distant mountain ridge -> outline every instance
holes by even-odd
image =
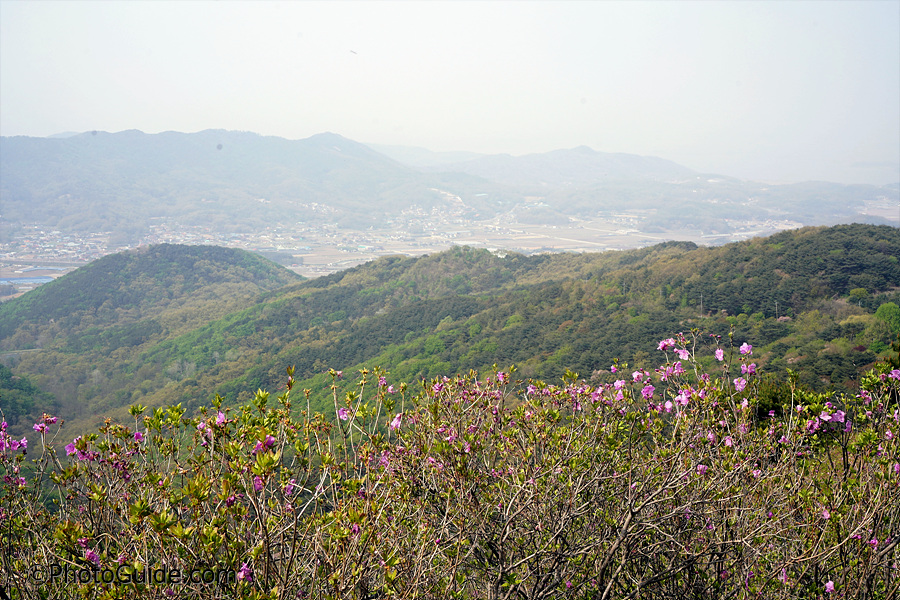
[[[620,153],[608,153],[598,152],[586,146],[575,148],[514,157],[506,154],[479,157],[469,160],[432,167],[431,171],[456,171],[466,173],[508,185],[522,185],[540,188],[594,186],[612,180],[634,180],[671,181],[695,177],[698,173],[665,159]]]
[[[225,232],[246,232],[276,225],[308,227],[335,225],[344,229],[389,229],[404,215],[424,211],[459,215],[463,219],[490,219],[502,215],[505,222],[552,224],[605,217],[626,211],[643,211],[644,226],[656,231],[695,229],[714,232],[730,231],[733,223],[770,219],[812,225],[857,221],[880,223],[888,221],[865,214],[866,203],[900,200],[898,187],[852,186],[817,182],[775,186],[698,173],[663,158],[598,152],[586,147],[521,156],[432,153],[424,150],[381,146],[384,153],[331,132],[297,140],[236,131],[208,130],[195,133],[166,132],[152,135],[133,130],[115,133],[91,132],[60,138],[0,137],[0,197],[4,221],[76,232],[112,231],[129,240],[138,241],[158,219]]]

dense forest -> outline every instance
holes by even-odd
[[[33,404],[2,402],[11,423],[26,414],[34,418],[50,405],[65,419],[93,423],[136,402],[151,406],[181,402],[189,410],[207,402],[214,393],[240,400],[254,389],[278,389],[287,366],[294,366],[297,385],[311,389],[313,404],[327,411],[328,369],[354,370],[379,365],[403,381],[515,364],[522,375],[556,382],[568,369],[601,381],[616,359],[647,369],[657,341],[673,332],[695,330],[754,345],[759,368],[777,381],[791,369],[810,390],[856,389],[860,372],[885,353],[900,331],[900,230],[887,226],[845,225],[797,230],[714,248],[671,242],[633,251],[592,254],[499,254],[463,247],[419,258],[388,257],[323,278],[301,282],[285,269],[242,251],[208,247],[156,246],[99,260],[0,307],[0,352],[14,374],[43,392]]]

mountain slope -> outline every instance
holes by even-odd
[[[286,367],[293,365],[298,385],[311,389],[314,404],[324,410],[328,387],[325,374],[329,368],[349,370],[379,365],[389,370],[394,382],[517,363],[521,374],[555,380],[568,368],[587,375],[604,370],[617,358],[648,368],[658,339],[695,327],[725,336],[733,329],[735,345],[745,341],[757,347],[760,365],[774,372],[797,369],[810,387],[853,386],[859,370],[887,348],[892,336],[890,325],[873,314],[881,304],[900,302],[900,229],[883,226],[852,225],[799,230],[715,248],[672,242],[635,251],[594,254],[499,255],[463,247],[419,258],[388,257],[333,275],[244,296],[223,308],[219,293],[192,292],[198,299],[182,323],[180,306],[125,310],[115,319],[103,321],[104,310],[83,310],[74,330],[31,318],[7,344],[44,339],[44,351],[19,355],[13,369],[56,396],[67,418],[92,420],[138,401],[149,406],[181,401],[189,409],[206,403],[213,392],[228,396],[259,388],[278,389]],[[131,280],[140,287],[150,276],[142,273]]]
[[[299,141],[242,132],[210,130],[191,134],[171,132],[150,135],[137,131],[87,133],[68,138],[3,137],[0,141],[0,193],[3,199],[5,220],[42,223],[49,227],[77,231],[145,231],[151,218],[170,217],[184,224],[209,226],[224,231],[246,231],[276,223],[333,223],[362,228],[381,225],[385,218],[415,203],[426,206],[440,205],[443,196],[430,189],[448,176],[426,176],[363,145],[329,132]]]

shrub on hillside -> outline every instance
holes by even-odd
[[[659,342],[667,361],[652,373],[615,364],[616,380],[593,388],[571,374],[560,385],[514,381],[512,371],[438,378],[416,390],[390,385],[381,371],[361,372],[356,390],[341,398],[334,389],[334,418],[310,413],[307,395],[297,400],[290,369],[285,392],[276,398],[260,390],[249,404],[228,409],[219,397],[197,416],[187,417],[179,405],[151,411],[133,406],[133,425],[107,423],[97,432],[78,436],[57,456],[60,423],[48,415],[34,425],[42,439],[29,462],[21,441],[0,432],[2,562],[0,585],[11,598],[222,598],[759,598],[891,598],[900,588],[900,457],[897,407],[888,400],[900,385],[900,371],[868,374],[855,397],[832,398],[791,389],[780,410],[758,411],[757,376],[750,345],[731,350],[692,334]],[[713,349],[719,371],[702,373],[695,359]]]

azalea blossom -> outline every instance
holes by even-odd
[[[251,569],[246,562],[243,562],[237,574],[237,579],[241,581],[249,583],[253,581],[253,577]]]
[[[697,473],[702,476],[706,474],[708,469],[708,467],[707,466],[703,464],[699,464],[697,467]]]
[[[724,353],[723,349],[719,348],[715,350],[715,358],[719,361],[723,361],[724,359]]]
[[[65,446],[65,448],[67,455],[71,455],[76,453],[76,446],[77,442],[81,439],[81,436],[78,436],[70,443]]]
[[[649,384],[647,384],[641,391],[642,396],[646,399],[652,398],[655,390],[655,387]]]
[[[739,350],[741,355],[747,355],[752,354],[752,345],[749,344],[745,342],[740,346]]]
[[[350,412],[347,408],[343,407],[341,407],[338,411],[338,417],[342,420],[347,421],[350,417]]]
[[[747,382],[744,378],[740,377],[733,380],[736,391],[741,392],[746,388]]]
[[[825,591],[828,593],[833,593],[835,590],[835,585],[833,581],[829,580],[825,585]]]
[[[662,351],[666,351],[675,348],[675,341],[672,337],[659,342],[658,346],[658,350]]]
[[[675,351],[681,360],[688,360],[690,357],[690,351],[686,349],[676,349]]]
[[[402,413],[397,413],[389,425],[391,430],[396,430],[400,428],[402,421]]]

